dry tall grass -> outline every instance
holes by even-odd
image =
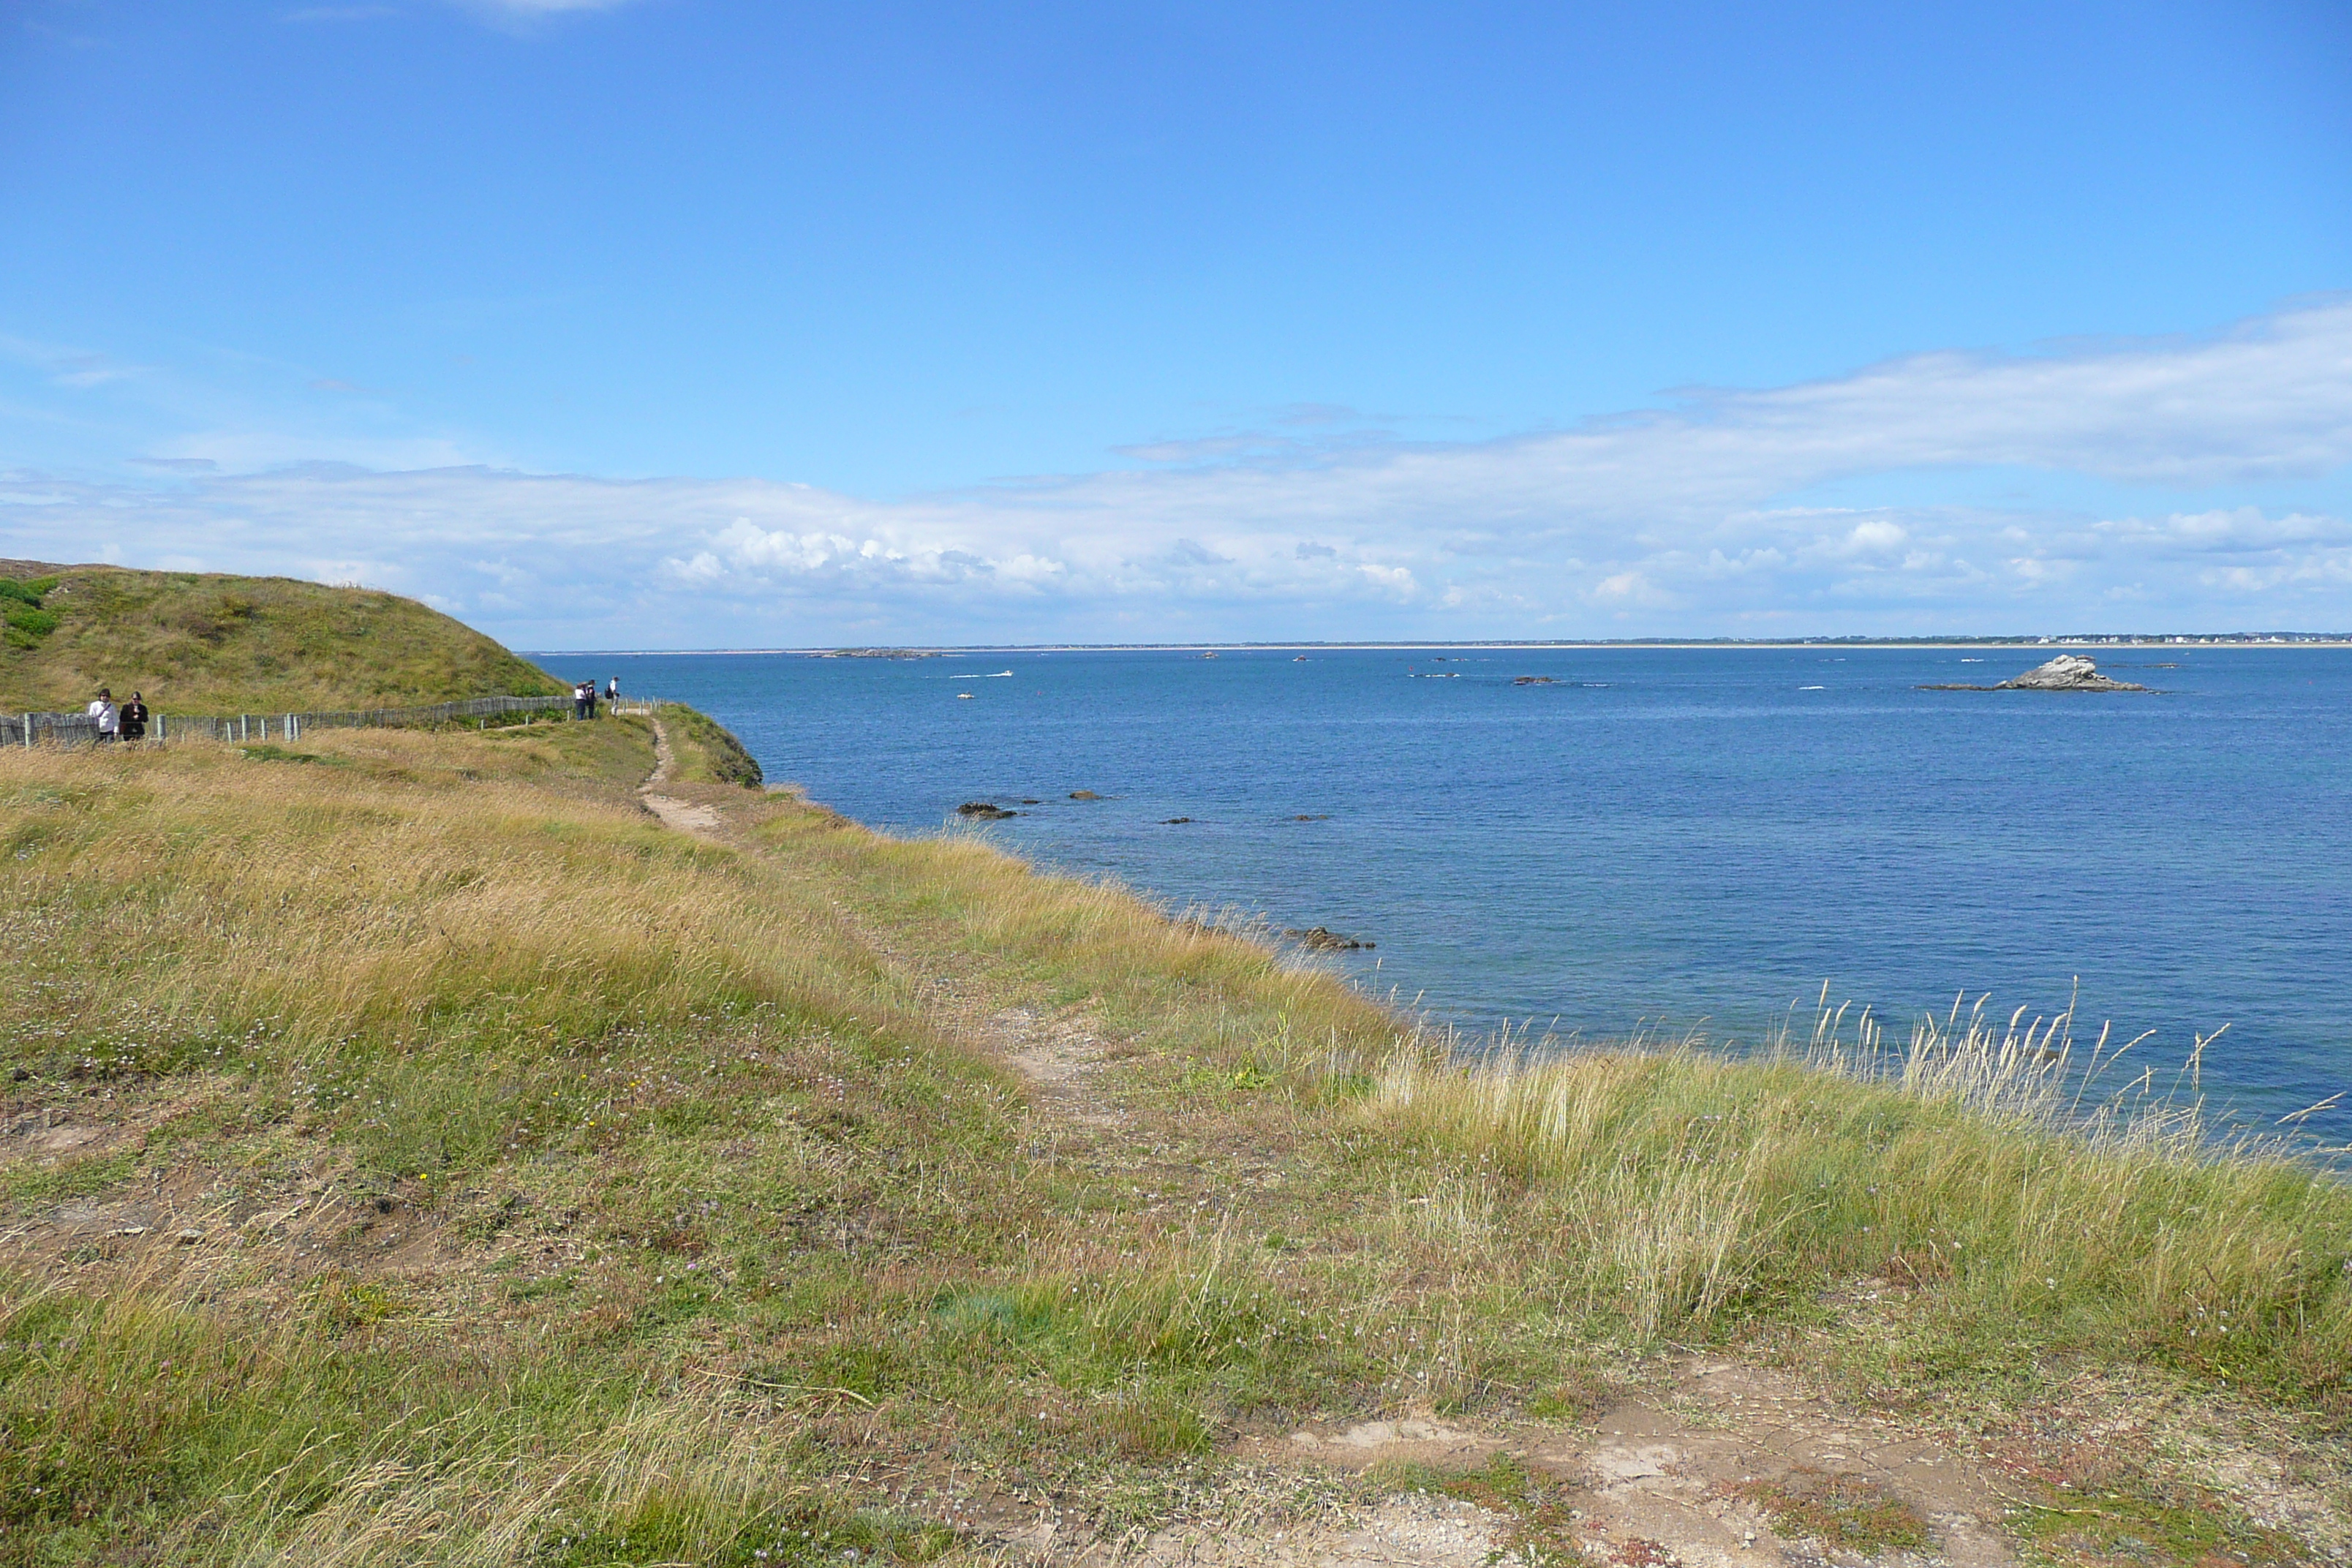
[[[2334,1402],[2352,1357],[2352,1193],[2276,1141],[2214,1138],[2196,1094],[2177,1095],[2146,1071],[2103,1088],[2116,1059],[2100,1046],[2078,1058],[2065,1018],[1991,1020],[1921,1018],[1905,1049],[1891,1051],[1875,1024],[1824,1012],[1809,1037],[1759,1059],[1730,1058],[1686,1047],[1508,1054],[1465,1064],[1404,1053],[1381,1069],[1363,1114],[1386,1131],[1476,1158],[1527,1183],[1571,1258],[1590,1307],[1617,1293],[1638,1332],[1689,1331],[1808,1281],[1862,1273],[1926,1291],[1948,1332],[1979,1339],[2021,1321],[2066,1326],[2091,1342],[2125,1345],[2300,1396]]]
[[[1751,1061],[1670,1047],[1466,1061],[1314,970],[1113,889],[1037,874],[979,841],[880,839],[816,807],[710,788],[745,826],[730,846],[692,841],[654,825],[627,787],[650,765],[643,725],[628,720],[474,735],[340,733],[307,746],[317,760],[248,760],[235,749],[0,753],[7,1054],[45,1105],[104,1096],[148,1119],[145,1147],[40,1167],[0,1161],[11,1215],[29,1234],[61,1203],[128,1204],[170,1180],[227,1193],[222,1236],[110,1258],[25,1260],[0,1289],[0,1563],[70,1559],[111,1541],[152,1562],[839,1563],[844,1552],[922,1556],[946,1547],[936,1501],[902,1510],[854,1457],[887,1456],[898,1473],[1019,1477],[1119,1521],[1151,1518],[1154,1479],[1197,1464],[1220,1430],[1321,1411],[1512,1404],[1555,1385],[1580,1357],[1818,1322],[1824,1295],[1875,1279],[1908,1302],[1903,1367],[1875,1376],[1964,1381],[2029,1373],[2053,1351],[2221,1379],[2337,1416],[2352,1364],[2352,1205],[2340,1184],[2251,1147],[2229,1151],[2200,1136],[2189,1102],[2133,1105],[2077,1069],[2063,1025],[1931,1021],[1903,1048],[1835,1017]],[[1095,1090],[1113,1135],[1056,1123],[969,1042],[971,1015],[1016,1000],[1113,1048]],[[437,1273],[401,1275],[355,1232],[300,1251],[236,1231],[238,1194],[290,1190],[313,1174],[350,1201],[379,1195],[438,1239]]]

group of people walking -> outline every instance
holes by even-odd
[[[101,742],[144,740],[151,715],[141,693],[134,690],[128,701],[118,705],[108,688],[100,688],[96,697],[85,709],[85,715],[95,722],[98,738]]]
[[[85,710],[85,717],[93,721],[100,742],[145,740],[152,714],[140,692],[134,690],[128,700],[118,704],[109,689],[101,687]],[[618,702],[619,684],[616,677],[609,679],[601,694],[593,679],[575,682],[572,688],[573,716],[578,719],[594,719],[600,700],[607,703]]]
[[[573,715],[575,719],[595,719],[600,695],[595,681],[590,679],[574,683],[572,689]],[[600,699],[608,704],[617,702],[619,695],[618,677],[609,678]]]

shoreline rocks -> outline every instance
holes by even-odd
[[[1283,933],[1312,951],[1328,952],[1370,950],[1377,947],[1373,941],[1355,939],[1319,925],[1312,928],[1286,928]]]
[[[998,806],[989,802],[967,801],[956,807],[956,815],[964,818],[987,821],[1001,820],[1018,816],[1020,813]]]

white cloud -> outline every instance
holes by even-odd
[[[542,22],[567,14],[612,10],[631,4],[634,0],[450,0],[457,7],[493,23],[511,26]]]
[[[339,450],[404,469],[313,465],[242,473],[187,469],[173,487],[73,485],[36,474],[0,480],[0,524],[13,554],[74,553],[101,529],[146,558],[197,554],[215,565],[350,575],[436,596],[509,638],[544,646],[827,642],[881,631],[910,641],[1221,636],[1458,636],[2092,627],[2128,607],[2135,624],[2352,626],[2352,526],[2327,508],[2262,503],[2261,491],[2337,476],[2352,459],[2352,301],[2329,300],[2199,339],[2071,344],[2028,355],[1925,353],[1797,387],[1686,394],[1678,404],[1564,431],[1466,444],[1241,438],[1139,448],[1181,463],[997,484],[887,503],[758,479],[619,480],[446,465],[442,446]],[[2054,475],[2053,494],[2091,481],[2179,490],[2234,487],[2231,503],[2087,512],[2077,503],[1820,505],[1794,499],[1825,485],[1864,497],[1886,477],[1988,468]],[[282,438],[215,432],[177,445],[231,469],[290,454]]]

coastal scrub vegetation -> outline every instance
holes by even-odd
[[[763,783],[762,768],[733,733],[698,711],[684,704],[666,703],[659,706],[665,731],[676,743],[675,776],[679,782],[730,784],[758,789]]]
[[[124,699],[135,686],[153,710],[169,712],[312,711],[425,704],[488,694],[555,695],[565,689],[556,679],[479,633],[414,600],[374,590],[325,585],[291,579],[146,571],[96,565],[50,568],[37,578],[0,580],[0,616],[5,619],[5,647],[0,647],[0,711],[78,710],[104,685]]]
[[[44,608],[43,597],[57,587],[59,578],[49,576],[22,580],[0,576],[0,622],[5,622],[0,638],[7,648],[34,649],[60,624],[58,615]]]
[[[1927,1024],[1906,1051],[1832,1026],[1770,1058],[1738,1060],[1674,1045],[1467,1058],[1308,963],[1104,886],[1040,874],[970,835],[884,839],[789,793],[746,794],[726,745],[677,724],[679,788],[720,815],[708,839],[660,827],[630,793],[653,763],[644,719],[461,732],[328,731],[293,753],[202,745],[0,752],[0,816],[13,895],[0,910],[11,1115],[0,1179],[0,1562],[711,1563],[926,1562],[1041,1512],[1112,1533],[1179,1515],[1212,1491],[1235,1437],[1409,1410],[1571,1423],[1675,1346],[1737,1347],[1892,1405],[1998,1416],[2085,1366],[2249,1402],[2314,1432],[2352,1426],[2352,1192],[2276,1152],[2219,1149],[2178,1112],[2073,1121],[2043,1036],[1974,1020]],[[2166,1534],[2185,1553],[2250,1537],[2224,1500],[2162,1494]],[[1869,1499],[1826,1491],[1765,1500],[1895,1542],[1914,1525]],[[1504,1465],[1444,1484],[1528,1497],[1520,1528],[1549,1542],[1560,1500]]]

